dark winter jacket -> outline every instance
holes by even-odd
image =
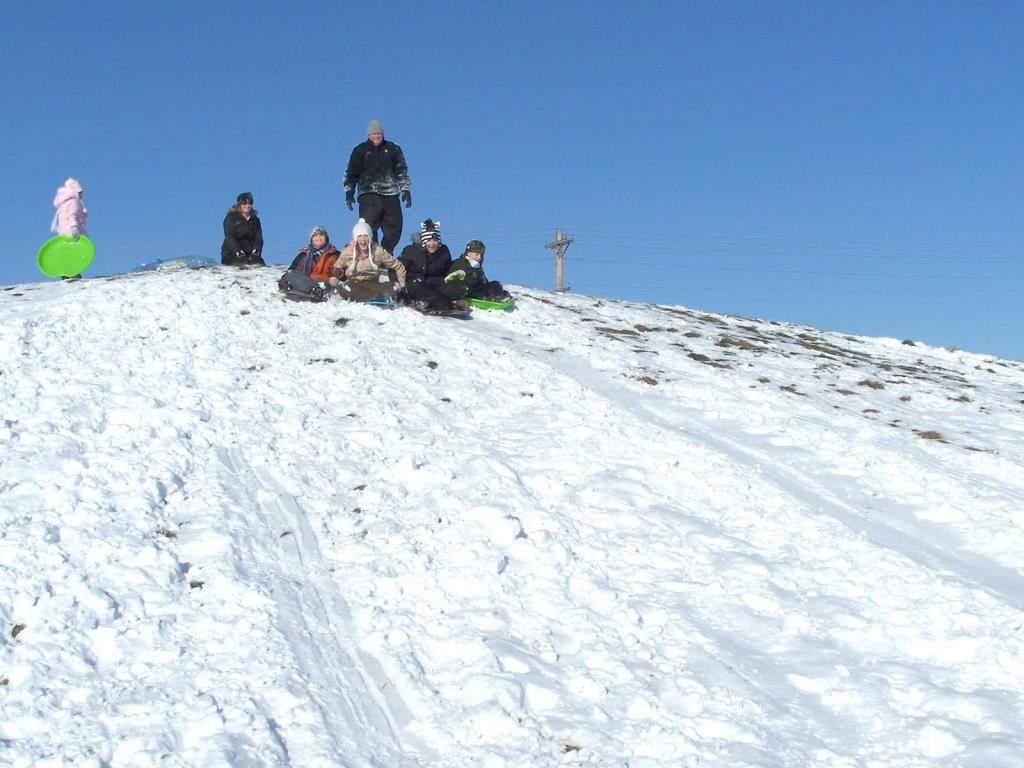
[[[393,142],[384,140],[378,147],[368,140],[353,148],[345,174],[343,184],[346,194],[355,192],[358,186],[358,195],[370,193],[386,196],[396,196],[411,189],[411,183],[405,158],[401,148]]]
[[[409,245],[403,250],[399,259],[405,266],[407,274],[407,282],[411,283],[419,281],[440,287],[444,284],[444,278],[448,273],[452,263],[450,251],[446,245],[441,244],[436,252],[432,255],[421,245]]]
[[[464,276],[460,281],[453,280],[448,284],[451,285],[458,282],[465,286],[465,295],[472,295],[475,291],[488,282],[482,266],[478,268],[473,267],[470,262],[465,256],[462,256],[452,263],[448,273],[450,275],[459,271],[464,272]]]
[[[236,205],[229,208],[223,223],[224,237],[222,248],[222,259],[232,260],[240,250],[245,256],[259,256],[263,249],[263,238],[260,220],[254,208],[248,220],[243,217]]]
[[[474,298],[495,301],[503,301],[510,298],[503,285],[497,281],[490,281],[484,273],[482,265],[478,268],[474,268],[469,260],[463,255],[452,264],[448,274],[450,279],[445,284],[443,290],[452,299]]]

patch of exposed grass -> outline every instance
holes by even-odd
[[[687,356],[695,361],[700,362],[713,367],[722,368],[731,368],[729,364],[713,360],[710,358],[700,353],[692,352]]]
[[[716,346],[724,348],[735,347],[747,351],[762,353],[769,351],[767,347],[761,346],[744,339],[728,335],[722,335],[715,342]]]
[[[641,333],[656,332],[676,333],[678,330],[672,327],[648,326],[642,324],[638,324],[633,327]]]
[[[671,307],[658,307],[659,311],[672,315],[693,319],[698,318],[695,314],[691,312]]]
[[[820,342],[819,340],[809,341],[811,340],[798,340],[797,345],[806,349],[817,352],[827,357],[846,357],[850,356],[844,350],[829,344]]]
[[[699,320],[705,323],[715,325],[722,327],[728,327],[728,323],[724,319],[714,316],[706,314],[696,316]]]
[[[611,338],[628,337],[637,338],[641,335],[636,331],[632,329],[614,328],[606,326],[599,326],[595,329],[600,333]]]

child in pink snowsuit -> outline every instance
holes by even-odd
[[[51,226],[51,230],[61,235],[68,235],[74,240],[78,240],[80,236],[86,234],[86,227],[87,211],[82,202],[83,190],[80,182],[73,178],[68,178],[57,191],[53,203],[56,210]]]

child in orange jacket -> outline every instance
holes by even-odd
[[[307,296],[315,300],[323,300],[331,288],[327,287],[337,285],[339,272],[336,265],[339,255],[338,250],[330,242],[328,232],[324,226],[318,224],[310,231],[310,243],[301,249],[286,272],[282,276],[279,281],[279,290],[294,296]]]

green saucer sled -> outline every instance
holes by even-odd
[[[95,244],[86,236],[81,236],[77,241],[73,241],[69,236],[57,235],[44,243],[40,248],[37,254],[37,266],[42,273],[50,277],[70,277],[79,275],[92,263],[95,253]]]
[[[469,305],[474,308],[489,310],[512,310],[515,306],[515,299],[511,298],[505,301],[491,301],[482,299],[468,298],[466,300]]]

